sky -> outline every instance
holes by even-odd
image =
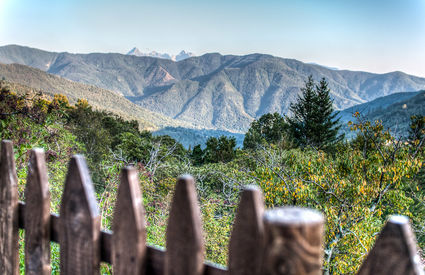
[[[264,53],[287,58],[293,58],[306,62],[312,62],[342,69],[359,70],[382,73],[393,71],[402,71],[411,74],[425,77],[425,0],[264,0],[260,1],[246,0],[157,0],[151,1],[137,0],[0,0],[0,45],[15,44],[23,45],[51,51],[79,53],[98,52],[114,52],[125,53],[135,46],[144,51],[155,51],[176,54],[182,50],[190,51],[198,55],[210,52],[240,55],[254,53]]]

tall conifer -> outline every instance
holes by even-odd
[[[293,116],[288,118],[290,136],[292,136],[296,144],[302,147],[311,146],[318,149],[324,149],[342,140],[343,136],[338,133],[340,128],[339,123],[339,119],[336,118],[337,114],[334,110],[333,106],[333,102],[330,96],[330,90],[327,81],[323,78],[316,86],[312,76],[310,75],[303,88],[301,89],[302,93],[298,98],[297,102],[290,105],[290,110]]]

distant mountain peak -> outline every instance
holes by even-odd
[[[146,56],[158,58],[167,59],[175,61],[179,61],[195,56],[193,53],[185,51],[185,50],[180,51],[180,53],[176,55],[171,55],[167,53],[160,53],[156,51],[152,51],[148,52],[145,53],[141,51],[136,47],[134,47],[126,54],[128,55],[141,56]]]
[[[138,56],[144,54],[136,47],[132,48],[127,54],[128,55],[134,55]]]

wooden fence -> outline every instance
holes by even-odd
[[[39,149],[31,150],[25,196],[25,202],[18,202],[17,177],[12,142],[2,141],[0,160],[0,274],[19,274],[18,228],[25,229],[25,274],[50,274],[50,241],[60,243],[60,270],[62,274],[98,274],[101,261],[111,263],[115,274],[207,275],[235,274],[239,275],[322,274],[324,219],[320,213],[310,209],[285,207],[265,211],[261,191],[256,187],[248,186],[242,192],[229,247],[228,269],[204,262],[204,247],[201,220],[194,180],[191,176],[182,176],[177,181],[168,224],[165,251],[146,245],[146,228],[143,208],[137,173],[133,168],[124,168],[121,175],[121,181],[118,191],[113,222],[113,232],[102,231],[100,227],[100,217],[91,180],[83,157],[77,155],[71,159],[64,189],[59,216],[50,212],[50,200],[44,152]],[[417,251],[415,238],[406,217],[396,216],[389,220],[381,232],[358,274],[424,274]]]

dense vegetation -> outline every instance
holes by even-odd
[[[423,202],[425,198],[424,169],[424,116],[413,117],[408,140],[395,139],[379,122],[364,121],[360,114],[356,114],[350,126],[357,135],[351,142],[333,142],[331,148],[320,149],[310,146],[299,147],[296,138],[288,131],[278,129],[288,129],[287,119],[275,114],[267,115],[253,122],[250,131],[254,137],[244,149],[236,149],[234,138],[211,138],[204,149],[198,146],[189,151],[168,136],[153,136],[148,132],[140,131],[136,122],[123,120],[115,115],[95,110],[85,100],[80,100],[74,105],[70,105],[66,97],[59,95],[50,98],[40,94],[32,96],[19,96],[2,86],[0,96],[0,139],[10,139],[14,141],[19,181],[19,190],[22,197],[27,172],[28,150],[34,147],[42,147],[46,152],[52,198],[52,212],[58,210],[68,160],[72,154],[81,153],[86,156],[93,178],[102,215],[102,226],[109,229],[112,218],[120,168],[126,165],[134,165],[139,171],[147,217],[148,242],[161,246],[165,244],[164,235],[175,178],[182,173],[191,173],[196,179],[204,226],[208,259],[225,265],[227,258],[227,248],[231,226],[241,187],[247,184],[257,184],[263,189],[266,206],[299,205],[315,208],[325,213],[327,220],[325,251],[325,271],[329,273],[354,273],[372,246],[375,238],[388,216],[392,214],[402,214],[411,217],[420,247],[425,247],[425,206]],[[53,271],[58,271],[58,259],[57,246],[53,246]]]

